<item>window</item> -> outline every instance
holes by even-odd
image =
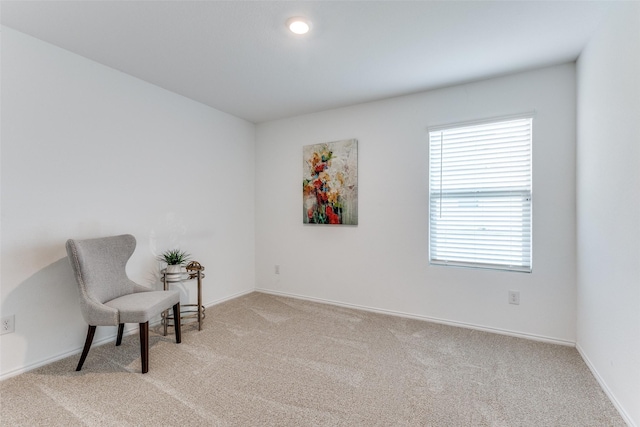
[[[531,163],[532,117],[521,118],[443,128],[430,128],[429,133],[430,155],[430,182],[429,186],[430,208],[430,264],[486,268],[531,272],[532,260],[532,171]]]

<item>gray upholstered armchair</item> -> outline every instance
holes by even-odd
[[[125,267],[136,246],[135,236],[130,235],[117,236],[85,240],[67,240],[66,249],[79,287],[81,311],[89,326],[84,348],[76,371],[80,371],[89,351],[97,326],[118,326],[116,346],[120,346],[125,323],[139,323],[140,342],[142,365],[142,373],[148,372],[149,320],[173,306],[174,319],[180,319],[179,291],[155,291],[135,283],[127,277]],[[181,342],[180,321],[175,324],[175,335],[177,344]]]

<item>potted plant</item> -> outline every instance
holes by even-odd
[[[186,262],[190,260],[191,255],[185,252],[178,249],[174,249],[166,251],[157,257],[158,260],[167,264],[166,271],[167,275],[180,275],[182,271],[182,267]]]

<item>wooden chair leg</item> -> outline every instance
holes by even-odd
[[[80,371],[84,363],[87,356],[93,340],[96,329],[96,326],[89,325],[86,339],[82,354],[76,369],[76,371]]]
[[[142,372],[143,374],[148,372],[149,368],[149,322],[139,323],[140,339],[140,344],[142,364]]]
[[[177,343],[181,343],[181,324],[180,303],[178,303],[173,306],[174,325],[176,342]]]
[[[120,346],[121,345],[124,327],[124,323],[120,323],[118,329],[118,333],[117,337],[116,346]]]

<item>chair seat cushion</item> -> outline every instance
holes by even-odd
[[[155,291],[141,292],[125,295],[104,303],[108,306],[118,310],[119,314],[119,323],[145,323],[165,310],[169,309],[179,302],[180,298],[179,291],[175,290],[170,290],[166,291]]]

